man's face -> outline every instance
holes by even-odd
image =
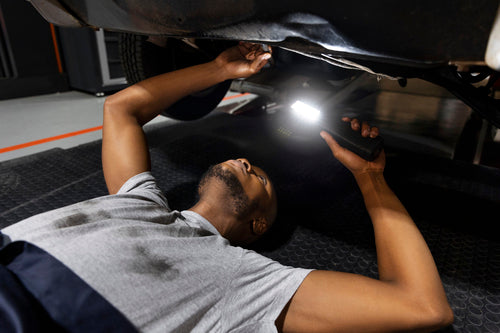
[[[208,171],[204,174],[200,183],[200,193],[203,189],[203,186],[206,186],[211,178],[222,181],[231,197],[234,211],[241,217],[250,215],[254,210],[259,209],[265,212],[270,224],[274,220],[276,213],[276,202],[275,193],[271,182],[267,175],[261,168],[251,165],[249,161],[243,158],[233,160],[229,160],[214,166],[210,167]]]
[[[209,180],[216,179],[222,182],[227,189],[230,200],[229,204],[234,212],[239,217],[243,217],[250,213],[250,210],[255,209],[255,203],[251,203],[249,198],[238,179],[231,171],[226,168],[224,168],[222,164],[211,165],[208,170],[203,175],[200,182],[200,192],[203,192],[205,186],[211,182]]]

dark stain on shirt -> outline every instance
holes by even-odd
[[[165,257],[160,258],[149,250],[149,248],[139,245],[135,247],[137,256],[130,265],[130,270],[137,273],[144,274],[151,274],[169,280],[176,279],[179,275],[179,270],[174,268],[172,264],[168,263]]]

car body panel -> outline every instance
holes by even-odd
[[[408,1],[392,0],[374,1],[358,0],[344,1],[294,0],[283,2],[262,0],[240,1],[225,0],[205,1],[123,0],[30,0],[45,18],[53,23],[67,26],[78,21],[80,25],[148,35],[160,35],[180,37],[215,38],[252,41],[279,45],[306,54],[316,54],[328,53],[358,59],[368,59],[418,67],[431,67],[452,61],[483,62],[488,42],[499,4],[497,0],[444,0],[440,1],[428,0]],[[63,15],[61,8],[65,9],[67,13]]]

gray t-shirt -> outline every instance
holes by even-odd
[[[12,240],[23,240],[33,243],[51,254],[71,269],[125,315],[142,332],[276,332],[274,321],[310,271],[303,269],[284,266],[255,252],[230,245],[206,219],[192,211],[171,211],[166,200],[150,172],[146,172],[133,177],[124,184],[117,195],[106,196],[90,200],[31,217],[1,230]]]

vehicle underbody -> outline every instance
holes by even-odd
[[[76,27],[85,26],[148,36],[150,41],[158,45],[163,44],[166,37],[188,40],[203,54],[210,54],[210,50],[203,49],[203,40],[211,40],[213,44],[227,45],[227,41],[248,41],[266,44],[290,51],[340,67],[365,71],[381,77],[399,80],[403,86],[408,78],[419,78],[446,88],[496,127],[500,127],[500,102],[492,97],[493,89],[499,78],[500,60],[498,55],[500,22],[497,18],[498,2],[494,0],[466,1],[444,1],[438,2],[427,0],[404,2],[394,0],[376,1],[325,2],[321,1],[289,1],[285,4],[260,0],[237,2],[227,0],[199,1],[194,8],[192,2],[151,0],[92,1],[62,0],[32,0],[31,2],[48,21],[58,25]]]

